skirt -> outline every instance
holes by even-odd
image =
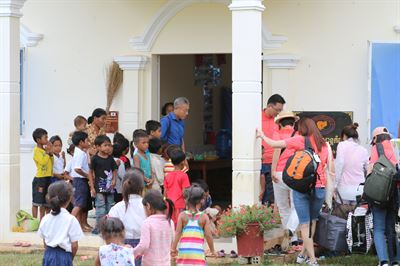
[[[57,265],[58,266],[72,266],[72,253],[68,252],[63,249],[59,247],[55,247],[55,248],[47,246],[44,255],[42,265],[45,266],[53,266]]]

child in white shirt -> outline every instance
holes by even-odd
[[[78,220],[65,209],[71,201],[73,190],[72,185],[63,181],[50,184],[48,191],[48,201],[51,209],[51,213],[45,215],[41,221],[38,233],[39,236],[44,239],[45,251],[42,265],[46,266],[61,265],[71,265],[74,257],[78,249],[78,241],[84,236]]]
[[[66,165],[65,160],[65,154],[63,150],[62,152],[62,142],[61,138],[57,135],[51,137],[49,141],[52,143],[53,147],[54,162],[53,165],[53,176],[51,180],[51,184],[57,181],[64,180],[64,169]]]
[[[126,172],[123,182],[123,188],[122,192],[124,201],[118,203],[112,207],[109,213],[109,216],[119,218],[123,222],[125,229],[125,244],[128,244],[133,247],[136,247],[140,240],[140,234],[143,222],[146,218],[144,208],[142,202],[142,194],[144,187],[144,175],[142,170],[138,168],[132,168]],[[140,259],[135,262],[136,265],[140,265]]]
[[[154,176],[155,180],[152,189],[154,189],[158,190],[163,193],[164,173],[164,166],[166,162],[162,156],[162,143],[160,139],[156,138],[151,138],[149,141],[149,148],[151,163],[152,175]]]

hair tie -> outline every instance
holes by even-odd
[[[164,195],[163,200],[165,202],[167,200],[165,196]]]

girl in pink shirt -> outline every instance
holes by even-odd
[[[164,197],[163,196],[160,191],[150,189],[145,195],[142,202],[144,206],[147,217],[143,223],[139,245],[134,248],[134,256],[138,257],[142,256],[142,265],[145,266],[171,266],[171,245],[173,240],[174,230],[174,226],[171,220],[174,207],[172,201]],[[166,215],[167,208],[169,213]]]
[[[266,137],[262,132],[258,130],[258,137],[260,137],[270,146],[274,148],[284,148],[296,150],[304,150],[305,146],[305,139],[308,138],[315,153],[317,153],[320,159],[317,170],[319,177],[316,182],[316,188],[311,194],[303,193],[293,190],[293,199],[296,212],[298,216],[302,237],[304,242],[302,250],[295,261],[301,264],[307,261],[309,265],[318,266],[318,263],[315,257],[313,238],[315,231],[316,225],[322,205],[325,199],[325,189],[326,181],[325,168],[327,167],[328,159],[328,145],[323,138],[314,121],[309,118],[301,118],[298,123],[298,135],[284,140],[280,140],[276,141]],[[310,219],[312,232],[311,237],[309,236],[310,228]]]

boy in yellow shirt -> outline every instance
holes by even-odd
[[[48,188],[50,184],[51,178],[53,174],[53,164],[54,160],[52,150],[52,144],[48,140],[48,135],[47,131],[41,128],[34,129],[32,136],[37,145],[34,147],[33,158],[37,168],[36,174],[33,180],[32,185],[32,216],[36,218],[38,217],[38,210],[39,208],[40,218],[41,220],[45,214],[46,210],[46,196]]]

